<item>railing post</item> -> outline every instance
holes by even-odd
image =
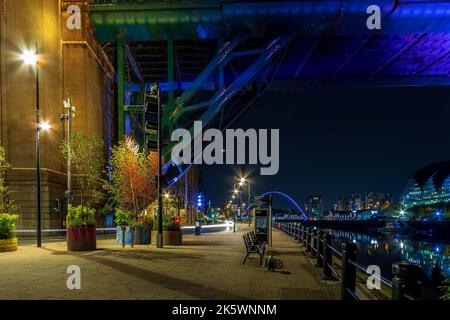
[[[312,232],[311,227],[308,227],[306,233],[306,252],[311,252],[311,234]]]
[[[421,295],[421,287],[420,280],[422,273],[422,267],[419,265],[407,262],[401,262],[393,264],[392,269],[393,276],[392,285],[392,300],[407,300],[406,296],[410,296],[412,298],[419,299]]]
[[[303,245],[304,244],[305,238],[305,227],[306,226],[302,225],[301,226],[300,233],[301,231],[300,241]]]
[[[318,230],[317,237],[317,259],[316,261],[317,267],[323,267],[323,240],[324,242],[323,236],[323,232]]]
[[[354,264],[350,263],[350,260],[355,262],[356,258],[357,246],[353,243],[343,243],[342,246],[342,263],[341,286],[341,300],[355,300],[352,293],[355,293],[356,283],[356,268]]]
[[[331,267],[332,265],[332,249],[330,248],[332,245],[332,236],[330,233],[326,233],[324,236],[323,252],[324,260],[323,267],[324,265],[323,272],[323,278],[327,280],[331,280],[334,279]]]
[[[317,230],[315,229],[313,229],[311,240],[311,255],[312,257],[316,257],[317,251]]]

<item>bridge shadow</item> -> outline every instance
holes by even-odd
[[[173,277],[165,274],[155,272],[128,264],[96,256],[79,256],[82,258],[114,269],[118,271],[138,278],[146,282],[160,286],[166,289],[192,296],[198,299],[223,299],[227,300],[236,299],[250,299],[249,297],[232,294],[226,291],[203,285],[197,282]]]

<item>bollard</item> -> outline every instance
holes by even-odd
[[[356,284],[356,268],[354,264],[350,263],[350,260],[354,262],[356,259],[357,246],[353,243],[342,243],[342,262],[341,285],[341,300],[355,300],[354,296]]]
[[[421,286],[420,279],[423,271],[421,266],[419,265],[407,262],[401,262],[393,264],[392,269],[393,276],[392,285],[392,300],[408,300],[407,296],[415,299],[419,299],[421,295]]]
[[[303,244],[304,242],[305,232],[305,228],[302,224],[300,230],[300,237],[299,242]]]
[[[317,267],[323,267],[323,241],[324,241],[323,237],[323,233],[322,231],[318,231],[317,236],[317,258],[316,263]]]
[[[131,228],[130,226],[131,234],[131,239],[132,237],[131,241],[132,239],[131,245],[132,249],[134,247],[135,239],[135,229],[136,229],[133,225]]]
[[[306,252],[311,252],[311,244],[312,232],[312,228],[310,227],[307,228],[306,239]]]
[[[308,227],[306,227],[304,228],[303,241],[303,246],[306,247],[307,247],[307,241]]]
[[[122,236],[122,247],[125,247],[125,234],[126,228],[125,226],[121,226]]]
[[[301,223],[299,223],[298,228],[298,232],[297,239],[299,243],[302,241],[302,236],[301,238],[302,233],[302,229],[303,225],[302,227]]]
[[[298,225],[296,222],[294,225],[294,232],[293,236],[294,240],[297,240],[298,234]]]
[[[323,266],[323,278],[327,280],[332,280],[334,279],[332,269],[331,270],[332,262],[332,249],[329,247],[332,246],[332,235],[329,233],[325,233],[323,239],[324,243],[323,244],[323,259],[324,257]]]
[[[315,229],[313,229],[311,240],[311,255],[312,257],[316,257],[317,253],[317,230]]]

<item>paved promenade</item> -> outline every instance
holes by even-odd
[[[240,225],[237,233],[227,232],[199,236],[185,235],[183,246],[158,249],[152,246],[139,246],[123,248],[112,240],[98,240],[98,250],[93,252],[75,253],[67,253],[64,242],[44,243],[44,247],[39,249],[31,245],[20,246],[18,252],[0,253],[0,299],[338,299],[339,285],[335,282],[328,282],[321,280],[319,269],[315,268],[311,259],[306,256],[296,243],[287,236],[275,229],[273,235],[273,248],[268,249],[280,263],[277,272],[269,272],[264,268],[258,266],[259,259],[258,255],[251,255],[243,267],[244,249],[242,234],[247,231],[245,226]],[[65,271],[69,265],[78,265],[81,269],[81,290],[69,290],[66,285],[68,275]]]

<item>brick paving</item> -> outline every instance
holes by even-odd
[[[72,253],[66,251],[65,242],[45,243],[43,248],[39,249],[31,245],[22,245],[17,252],[0,253],[0,299],[189,299],[339,299],[339,285],[335,282],[328,282],[321,279],[320,270],[314,267],[314,261],[303,253],[298,244],[276,229],[273,233],[273,247],[268,250],[277,259],[279,267],[276,272],[269,272],[265,267],[259,267],[259,257],[253,254],[248,258],[246,264],[242,265],[245,250],[242,235],[248,228],[239,224],[237,233],[229,232],[206,234],[201,236],[187,235],[183,238],[184,245],[180,247],[175,246],[158,249],[152,246],[140,246],[122,248],[111,239],[98,240],[98,250],[92,252]],[[69,265],[78,265],[81,269],[81,290],[69,290],[66,285],[68,275],[65,271]]]

